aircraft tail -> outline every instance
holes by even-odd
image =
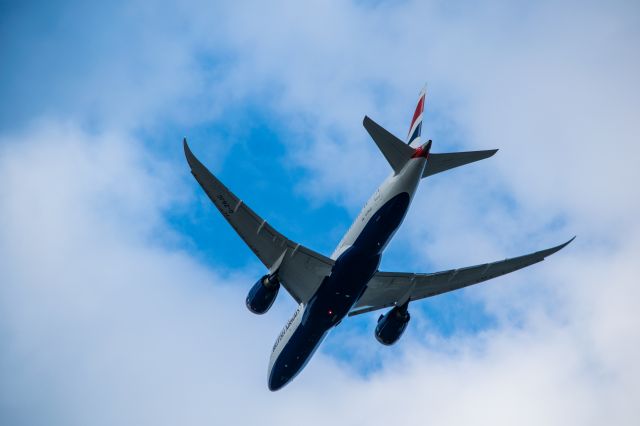
[[[367,116],[363,119],[363,125],[387,160],[397,174],[422,145],[420,141],[426,94],[426,85],[420,93],[408,133],[406,143],[399,139]],[[425,177],[490,157],[496,153],[498,149],[490,150],[461,152],[451,153],[430,153],[422,176]]]
[[[426,92],[426,85],[420,93],[417,105],[411,123],[406,143],[402,141],[367,116],[364,117],[363,125],[370,135],[393,169],[395,173],[398,173],[415,152],[415,148],[419,147]]]
[[[420,140],[422,124],[424,112],[424,108],[426,96],[426,84],[421,91],[418,100],[411,122],[408,134],[407,135],[407,144],[415,148],[420,147]]]

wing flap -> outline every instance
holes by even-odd
[[[568,241],[555,247],[525,255],[491,263],[427,274],[380,272],[376,273],[362,296],[358,301],[349,315],[351,316],[387,307],[393,305],[405,295],[408,289],[412,285],[410,300],[418,300],[459,289],[510,273],[542,261],[547,257],[560,250],[573,241],[574,237]]]
[[[185,139],[183,143],[186,157],[193,175],[205,192],[227,221],[247,245],[267,268],[271,269],[278,262],[282,262],[278,265],[278,275],[284,287],[298,303],[306,303],[315,292],[325,276],[330,274],[334,261],[287,238],[276,230],[236,196],[203,165],[193,154],[189,148]]]

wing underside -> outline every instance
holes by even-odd
[[[306,303],[320,285],[324,277],[330,274],[334,261],[287,238],[276,230],[244,203],[208,170],[193,154],[189,148],[185,138],[184,145],[185,154],[193,175],[222,215],[265,266],[273,273],[277,269],[278,276],[284,287],[298,303]]]
[[[525,255],[491,263],[433,273],[423,274],[380,272],[376,273],[368,285],[367,289],[349,314],[351,316],[380,309],[394,305],[401,301],[422,299],[465,287],[507,274],[542,261],[548,256],[560,250],[572,241],[576,237],[558,246]]]

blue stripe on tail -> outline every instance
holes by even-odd
[[[409,139],[408,144],[410,144],[417,138],[421,135],[422,120],[417,126],[415,130]]]

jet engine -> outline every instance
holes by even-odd
[[[280,283],[276,275],[265,275],[256,282],[247,295],[246,302],[247,308],[252,312],[256,314],[263,314],[269,310],[273,303],[279,291]]]
[[[396,306],[386,314],[380,316],[375,331],[376,340],[385,345],[392,345],[399,339],[405,330],[410,319],[410,315],[408,311],[408,301],[400,306]]]

